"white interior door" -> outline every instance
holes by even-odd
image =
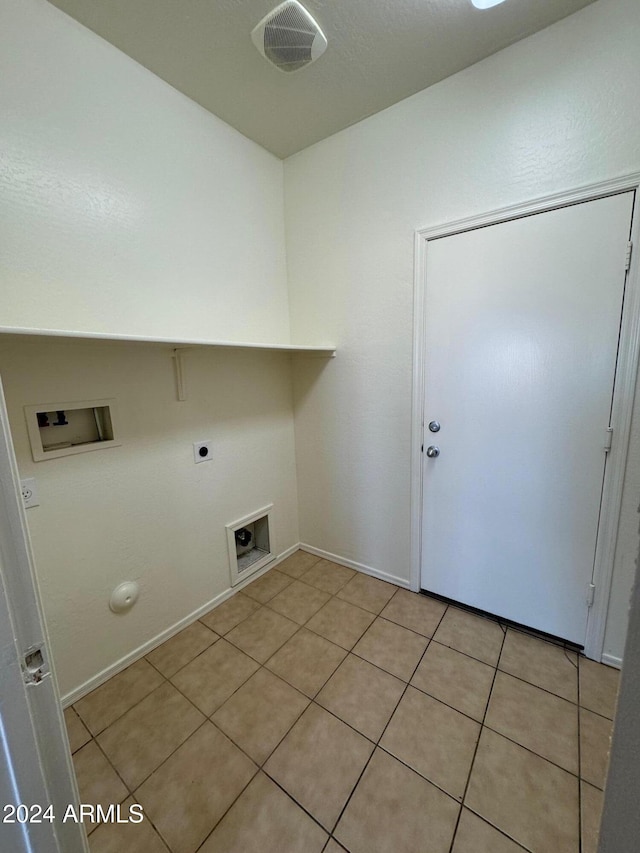
[[[625,261],[632,214],[633,192],[626,192],[429,241],[426,268],[424,453],[423,458],[422,588],[582,645],[586,634],[588,588],[592,578],[606,453],[604,448],[610,417],[625,279]],[[427,457],[428,446],[439,447],[439,456]],[[439,432],[429,432],[430,421],[440,422]]]
[[[0,810],[0,851],[15,853],[88,853],[89,848],[82,824],[62,820],[68,804],[78,804],[78,795],[63,716],[54,674],[50,666],[48,637],[43,621],[24,509],[19,494],[19,478],[2,387],[0,381]]]

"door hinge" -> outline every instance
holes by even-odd
[[[587,591],[587,607],[590,608],[593,606],[595,594],[595,588],[596,588],[594,583],[589,583]]]
[[[629,271],[631,263],[633,244],[630,240],[627,245],[626,252],[625,267],[625,271]]]
[[[604,452],[607,453],[611,451],[612,445],[613,427],[608,427],[605,431]]]
[[[49,675],[49,667],[44,653],[45,649],[43,644],[27,647],[24,652],[22,668],[24,681],[29,687],[41,683],[44,678]]]

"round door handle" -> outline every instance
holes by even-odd
[[[429,446],[426,452],[428,457],[431,458],[435,458],[439,456],[440,454],[440,449],[436,446]]]

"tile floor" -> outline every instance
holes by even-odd
[[[65,711],[82,803],[141,803],[146,819],[140,824],[88,825],[91,853],[322,853],[517,853],[595,853],[619,673],[545,641],[299,551],[220,606]]]

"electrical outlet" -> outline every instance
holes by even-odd
[[[25,508],[28,508],[40,505],[36,482],[35,478],[28,478],[21,481],[21,491]]]
[[[207,461],[211,461],[213,457],[212,452],[212,440],[206,440],[204,441],[196,442],[193,444],[194,458],[194,462],[198,463]]]

